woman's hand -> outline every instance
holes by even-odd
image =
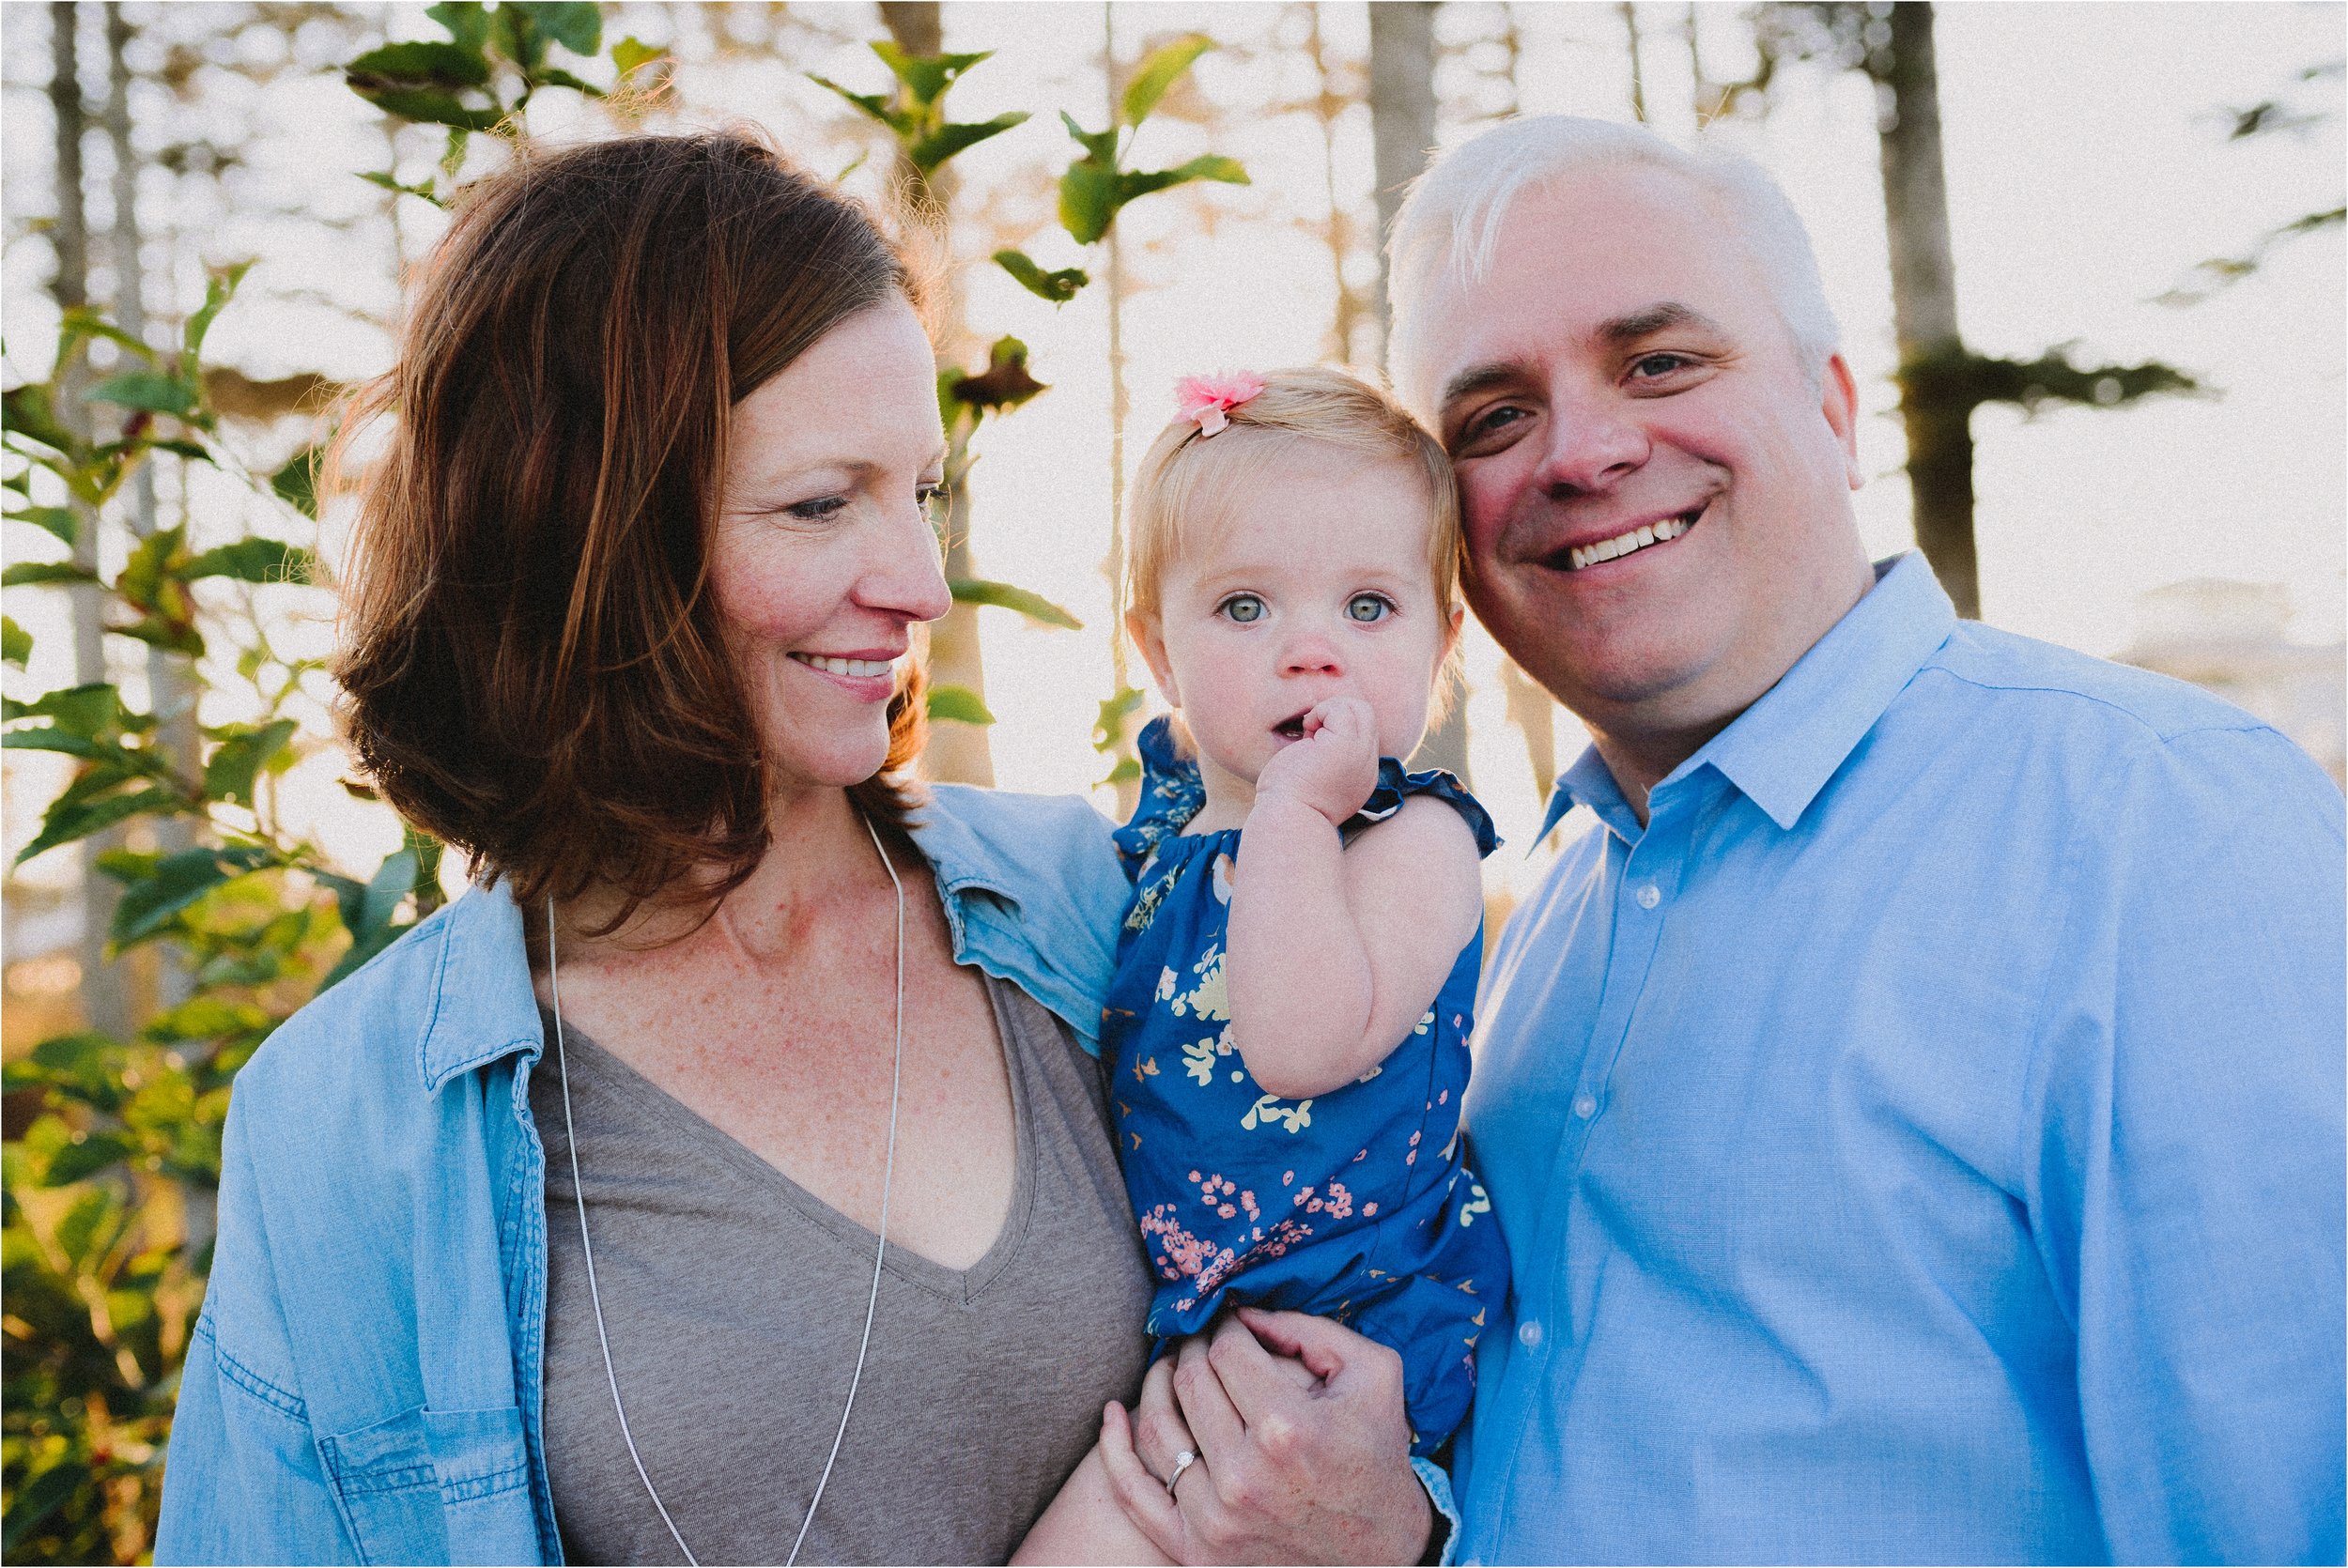
[[[1393,1351],[1322,1317],[1242,1309],[1208,1340],[1192,1338],[1152,1368],[1131,1422],[1118,1408],[1104,1424],[1100,1452],[1114,1491],[1129,1517],[1166,1556],[1182,1562],[1416,1562],[1433,1524],[1430,1504],[1409,1462],[1410,1434],[1403,1405],[1401,1359]],[[1170,1499],[1163,1481],[1185,1448],[1199,1455]]]

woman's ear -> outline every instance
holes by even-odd
[[[1182,704],[1165,645],[1161,623],[1158,617],[1134,608],[1127,611],[1125,618],[1126,633],[1150,669],[1153,682],[1169,707],[1179,711]]]

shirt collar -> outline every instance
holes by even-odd
[[[1757,701],[1656,786],[1655,795],[1709,765],[1758,806],[1782,829],[1790,830],[1893,700],[1945,641],[1956,623],[1953,606],[1921,553],[1908,552],[1875,564],[1877,584]],[[1539,838],[1576,804],[1587,805],[1605,821],[1630,810],[1594,746],[1557,782]],[[1635,838],[1634,817],[1625,835]]]
[[[426,1091],[435,1091],[451,1077],[518,1050],[542,1051],[544,1037],[530,969],[521,914],[502,881],[489,886],[473,886],[434,916],[440,922],[427,1021],[419,1043],[420,1065]]]

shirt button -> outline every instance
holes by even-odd
[[[1575,1116],[1586,1119],[1593,1115],[1597,1107],[1597,1102],[1594,1097],[1588,1094],[1583,1094],[1576,1099],[1572,1107]]]
[[[1635,893],[1635,900],[1643,909],[1654,910],[1661,900],[1661,893],[1655,884],[1649,884],[1639,886]]]
[[[1517,1335],[1521,1343],[1528,1349],[1537,1347],[1541,1341],[1543,1332],[1541,1326],[1537,1320],[1527,1320],[1520,1325]]]

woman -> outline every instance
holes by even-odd
[[[339,675],[361,762],[402,814],[471,854],[478,885],[285,1025],[240,1075],[226,1137],[215,1270],[187,1361],[157,1549],[160,1560],[1003,1560],[1140,1376],[1147,1277],[1107,1137],[1099,1069],[1084,1051],[1121,893],[1104,822],[1081,803],[948,790],[919,807],[894,776],[918,748],[921,704],[911,634],[950,605],[926,510],[943,457],[931,358],[904,268],[857,207],[743,137],[636,138],[517,160],[472,192],[431,264],[394,370],[370,402],[393,425],[358,527]]]

